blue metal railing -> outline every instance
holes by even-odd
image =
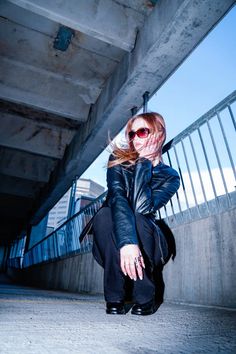
[[[236,108],[236,90],[234,92],[197,120],[186,129],[165,145],[163,149],[163,158],[164,162],[179,171],[181,178],[181,186],[179,190],[166,206],[157,212],[157,218],[165,218],[169,224],[176,225],[216,213],[236,205],[235,178],[236,180],[235,155],[231,153],[236,151],[236,139],[235,135],[236,127],[234,112]],[[106,196],[106,192],[68,220],[44,239],[35,245],[24,254],[24,247],[19,246],[21,240],[13,244],[8,262],[8,266],[27,267],[36,264],[55,260],[77,254],[91,251],[92,243],[91,235],[87,235],[80,245],[79,238],[81,231],[100,207]]]
[[[8,266],[12,268],[22,268],[23,262],[24,254],[26,239],[26,235],[24,235],[17,239],[12,243],[10,250],[10,254],[9,257],[7,261]]]
[[[80,245],[79,237],[82,231],[92,217],[97,211],[101,206],[106,197],[106,192],[100,196],[77,213],[67,220],[59,227],[46,237],[42,240],[35,244],[29,251],[25,253],[23,263],[23,267],[28,267],[28,266],[42,262],[52,261],[58,259],[59,259],[79,253],[83,253],[91,251],[92,241],[92,236],[88,234],[85,237],[82,243]]]

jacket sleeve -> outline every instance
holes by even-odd
[[[127,192],[125,187],[124,178],[120,165],[116,165],[107,169],[107,184],[109,197],[111,205],[112,220],[114,227],[114,234],[117,247],[120,248],[128,244],[138,244],[136,229],[134,212],[131,207],[127,197]]]
[[[160,183],[157,183],[155,187],[151,189],[152,171],[152,165],[151,161],[143,157],[136,165],[135,173],[134,178],[134,194],[135,198],[133,202],[133,206],[135,211],[139,213],[144,214],[155,213],[159,209],[165,205],[177,191],[180,185],[180,179],[178,174],[175,170],[171,168],[169,173],[164,173],[160,171]]]

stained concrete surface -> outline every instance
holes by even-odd
[[[165,303],[161,306],[156,314],[144,317],[131,315],[130,311],[125,315],[117,316],[105,314],[105,304],[101,296],[38,289],[12,284],[6,277],[0,277],[0,352],[5,354],[12,353],[34,354],[39,353],[115,353],[129,353],[133,354],[150,353],[225,353],[236,353],[236,312],[228,309],[211,308]]]

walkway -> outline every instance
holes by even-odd
[[[154,353],[167,354],[172,353],[176,354],[191,353],[236,353],[236,312],[228,310],[170,304],[164,303],[155,315],[144,317],[134,316],[129,313],[124,316],[105,315],[104,304],[102,296],[96,296],[38,289],[20,286],[10,283],[4,278],[0,286],[0,353],[6,354],[10,353],[37,354],[51,353],[56,354],[77,353],[81,354],[108,353],[115,354],[128,353],[133,354]]]

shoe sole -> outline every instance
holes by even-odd
[[[159,306],[155,306],[151,311],[145,312],[139,311],[135,311],[131,310],[131,314],[135,315],[139,315],[144,316],[151,315],[153,314],[158,310]]]
[[[106,310],[107,315],[108,314],[115,315],[124,315],[125,313],[125,311],[118,311],[120,312],[116,311]]]

